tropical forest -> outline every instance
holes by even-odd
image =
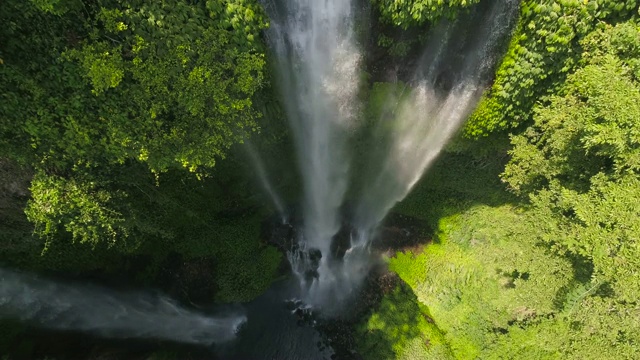
[[[0,0],[0,360],[216,360],[305,360],[640,359],[640,0]]]

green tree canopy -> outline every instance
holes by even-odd
[[[512,159],[504,171],[503,178],[515,192],[529,196],[532,204],[532,214],[541,231],[540,238],[559,253],[586,259],[593,268],[590,287],[577,290],[575,303],[567,307],[567,311],[579,318],[571,335],[573,351],[584,354],[580,346],[590,340],[603,346],[599,354],[613,354],[624,349],[627,357],[637,350],[640,331],[637,321],[637,296],[640,291],[640,161],[640,75],[638,63],[640,56],[640,27],[632,21],[614,26],[605,26],[586,37],[582,43],[584,50],[581,67],[567,79],[559,94],[550,97],[548,105],[536,107],[533,125],[521,135],[513,137]],[[612,322],[609,315],[618,319]]]
[[[3,91],[10,100],[0,107],[0,116],[6,121],[3,130],[23,134],[19,146],[27,139],[32,146],[34,158],[47,166],[62,168],[124,162],[130,160],[145,161],[152,171],[161,172],[171,167],[182,166],[194,171],[201,166],[212,167],[230,145],[241,140],[257,127],[255,120],[259,115],[252,107],[251,97],[263,82],[264,59],[256,39],[259,30],[267,24],[256,4],[242,1],[209,1],[205,4],[175,0],[152,3],[140,1],[104,1],[92,6],[65,1],[35,1],[40,11],[28,3],[10,2],[3,4],[4,23],[12,24],[2,34],[4,64],[0,69]]]
[[[265,61],[258,32],[269,24],[256,1],[234,0],[189,1],[175,0],[152,2],[137,0],[103,0],[89,3],[76,0],[8,0],[0,4],[0,108],[0,149],[8,156],[35,167],[37,175],[32,185],[32,199],[27,212],[40,235],[49,236],[63,228],[80,241],[114,241],[128,234],[130,214],[124,200],[128,196],[113,179],[117,168],[141,163],[157,174],[173,169],[184,169],[202,175],[215,165],[217,159],[224,158],[230,146],[243,140],[259,128],[256,120],[262,115],[252,107],[254,94],[263,86]]]
[[[436,20],[444,16],[453,18],[458,10],[463,9],[480,2],[480,0],[383,0],[372,0],[378,7],[383,19],[397,26],[401,26],[405,29],[413,25],[419,25]]]
[[[566,76],[574,71],[579,64],[582,51],[582,40],[604,22],[614,24],[638,16],[640,9],[640,3],[636,0],[524,0],[521,5],[519,24],[510,44],[507,52],[496,74],[496,79],[467,124],[465,131],[467,136],[485,136],[491,132],[516,127],[531,120],[533,106],[541,97],[555,93],[562,85]]]

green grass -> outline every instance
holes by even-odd
[[[434,241],[419,254],[399,253],[389,260],[389,267],[409,285],[420,303],[427,307],[438,328],[442,330],[444,344],[449,346],[455,359],[508,358],[516,354],[522,358],[553,358],[557,344],[553,345],[553,336],[543,336],[550,333],[547,319],[557,311],[554,299],[572,282],[572,267],[568,260],[549,255],[548,250],[537,245],[535,223],[531,222],[525,209],[503,188],[498,175],[503,165],[498,161],[479,160],[471,155],[445,153],[407,199],[398,205],[394,211],[422,219],[431,224],[435,230]],[[514,342],[535,334],[539,340],[524,342],[515,347]]]
[[[385,295],[379,306],[373,310],[372,314],[356,328],[358,350],[365,359],[375,360],[392,359],[433,359],[443,360],[451,358],[451,353],[440,330],[429,320],[427,309],[419,304],[411,289],[402,284],[395,287],[392,291]]]

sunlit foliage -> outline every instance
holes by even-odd
[[[601,25],[603,21],[614,23],[638,15],[640,4],[637,0],[610,0],[606,1],[586,0],[552,0],[538,1],[526,0],[522,2],[518,28],[511,41],[508,51],[497,72],[495,81],[464,130],[468,136],[482,136],[494,131],[516,127],[530,120],[532,108],[541,96],[555,93],[562,84],[566,76],[577,68],[582,53],[581,42],[589,33]]]
[[[481,0],[380,0],[372,0],[378,7],[383,19],[392,23],[392,24],[406,28],[412,25],[419,25],[427,22],[436,20],[444,16],[449,17],[454,17],[457,11],[478,3]]]
[[[131,1],[104,1],[91,4],[73,0],[39,0],[35,1],[6,1],[0,4],[0,40],[2,59],[0,67],[0,132],[4,154],[37,168],[39,174],[32,185],[33,198],[27,211],[39,234],[50,238],[63,228],[79,241],[116,243],[120,239],[126,238],[133,221],[122,187],[111,179],[110,172],[121,171],[132,163],[143,163],[156,175],[172,169],[184,169],[202,176],[227,154],[229,148],[258,130],[257,118],[261,115],[253,106],[253,96],[264,84],[263,72],[265,64],[262,46],[258,39],[259,31],[268,25],[259,4],[252,1],[223,1],[191,2],[178,0],[159,2]]]

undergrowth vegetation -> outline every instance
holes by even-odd
[[[425,306],[420,303],[410,288],[405,284],[401,283],[383,297],[382,302],[373,310],[372,314],[359,325],[356,330],[358,337],[358,349],[364,358],[373,360],[394,359],[445,359],[450,357],[450,350],[441,332],[431,319]]]

